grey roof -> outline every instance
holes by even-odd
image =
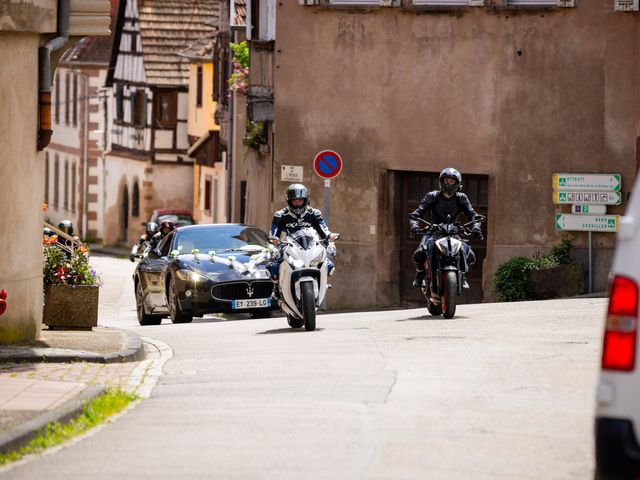
[[[139,7],[139,16],[143,59],[147,83],[159,85],[188,85],[188,64],[187,59],[179,55],[185,46],[210,35],[215,31],[211,21],[220,17],[220,0],[141,0]]]

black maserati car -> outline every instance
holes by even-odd
[[[190,323],[194,316],[201,317],[207,313],[250,313],[252,317],[267,317],[277,306],[271,302],[272,283],[267,275],[264,264],[271,254],[267,235],[257,227],[240,224],[210,224],[184,226],[173,231],[163,239],[155,250],[151,250],[139,263],[133,276],[139,325],[157,325],[168,315],[173,323]]]

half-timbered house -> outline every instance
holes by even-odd
[[[105,198],[105,243],[131,243],[142,231],[141,225],[155,208],[193,208],[193,159],[186,154],[189,147],[187,128],[188,100],[188,60],[178,55],[189,43],[213,33],[213,23],[219,12],[219,0],[122,0],[118,14],[114,44],[107,81],[111,98],[108,113],[110,118],[109,149],[106,155]]]

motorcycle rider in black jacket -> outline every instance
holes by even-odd
[[[287,189],[286,197],[288,206],[274,213],[270,234],[279,238],[281,234],[290,235],[304,228],[310,227],[315,229],[321,239],[325,240],[329,237],[330,232],[320,210],[310,207],[308,199],[308,189],[302,184],[291,184]],[[279,295],[278,282],[279,271],[280,265],[283,259],[282,254],[282,249],[279,247],[277,257],[266,265],[274,282],[274,291],[272,295],[273,300],[277,300]],[[335,258],[335,248],[331,243],[326,250],[330,258]],[[330,273],[333,268],[333,263],[328,259],[328,270]]]
[[[461,212],[471,221],[475,221],[478,215],[474,210],[466,194],[460,192],[462,185],[462,176],[455,168],[445,168],[440,173],[439,180],[440,190],[435,190],[427,193],[416,210],[411,213],[410,217],[423,216],[426,212],[430,212],[430,222],[436,224],[448,222],[448,216],[450,222],[454,223]],[[435,242],[434,236],[428,234],[423,236],[420,245],[412,257],[416,268],[416,275],[412,285],[417,287],[421,286],[426,275],[425,262],[428,258],[428,265],[432,264],[433,247]],[[462,288],[470,288],[463,274],[468,270],[468,266],[475,263],[475,255],[467,243],[463,241],[463,257],[465,263],[462,274]],[[410,232],[411,238],[416,238],[420,229],[417,221],[410,218]],[[472,235],[482,237],[480,222],[475,222],[472,227]]]

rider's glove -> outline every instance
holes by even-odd
[[[474,226],[471,231],[472,235],[479,238],[482,237],[482,232],[480,227],[478,226]]]
[[[415,225],[412,225],[410,229],[410,238],[412,239],[416,239],[419,235],[419,227]]]

